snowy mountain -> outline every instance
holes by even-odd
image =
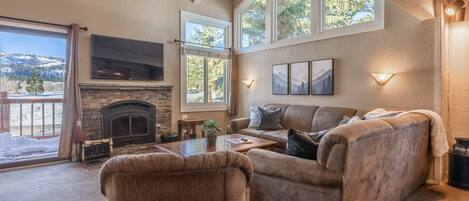
[[[35,68],[38,69],[41,76],[45,81],[58,81],[63,80],[64,74],[65,59],[47,56],[43,56],[30,54],[8,53],[0,52],[0,76],[11,78],[9,79],[21,80],[31,76]]]

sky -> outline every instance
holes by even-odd
[[[44,56],[49,56],[62,58],[66,57],[66,38],[49,37],[34,35],[21,34],[17,33],[5,32],[0,32],[0,52],[13,53],[19,53],[34,54]]]

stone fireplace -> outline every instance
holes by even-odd
[[[164,85],[149,86],[145,85],[140,86],[132,85],[88,84],[80,84],[82,98],[83,116],[83,130],[89,135],[113,139],[113,146],[122,146],[130,144],[138,144],[154,142],[157,140],[159,135],[171,132],[171,116],[172,86]]]

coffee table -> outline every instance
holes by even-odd
[[[278,142],[249,136],[238,134],[232,134],[230,135],[226,135],[218,136],[217,139],[216,145],[210,146],[207,145],[207,140],[204,138],[182,141],[156,145],[156,149],[157,148],[162,151],[179,155],[184,157],[189,156],[207,153],[219,151],[233,151],[238,152],[245,153],[254,148],[268,149],[278,145]],[[251,143],[238,144],[227,141],[229,139],[240,139],[243,138],[247,139]]]

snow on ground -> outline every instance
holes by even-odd
[[[18,136],[14,137],[9,133],[0,133],[0,164],[5,163],[10,163],[40,158],[56,156],[58,151],[59,141],[59,136],[51,138],[45,139],[40,139],[30,138],[23,136]]]

